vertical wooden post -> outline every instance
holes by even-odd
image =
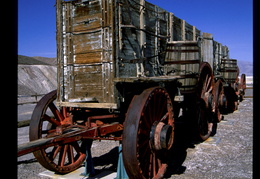
[[[144,5],[145,7],[145,0],[140,0],[140,29],[145,29],[145,16],[144,14],[145,10]],[[144,51],[146,44],[146,36],[145,32],[141,30],[140,32],[140,36],[139,43],[142,50],[141,52],[141,56],[144,57],[145,53],[144,55]],[[137,76],[144,76],[144,70],[143,63],[139,63],[135,64],[137,65]]]
[[[202,36],[203,37],[202,42],[202,53],[201,51],[202,58],[204,62],[208,62],[212,68],[213,66],[213,57],[214,59],[213,54],[213,35],[209,33],[203,33]]]
[[[181,29],[182,37],[182,41],[186,41],[185,32],[185,27],[186,21],[184,20],[182,20],[182,31]]]
[[[169,13],[169,29],[170,41],[173,41],[173,18],[174,14],[173,13]]]
[[[193,26],[193,41],[194,41],[198,40],[196,38],[196,28],[197,27]]]
[[[56,0],[56,38],[57,45],[56,43],[57,51],[57,67],[58,65],[57,72],[57,76],[62,78],[57,78],[57,101],[59,102],[62,100],[64,100],[64,83],[63,85],[64,80],[63,63],[62,65],[63,53],[63,41],[62,24],[62,9],[61,0]]]
[[[145,29],[145,19],[144,10],[145,10],[144,8],[145,2],[144,0],[140,0],[140,29]],[[145,36],[145,32],[144,31],[140,31],[140,45],[141,47],[145,46],[145,38],[146,40]],[[143,53],[142,55],[144,55]]]
[[[118,9],[118,26],[119,26],[118,30],[119,28],[118,37],[119,35],[118,39],[119,43],[119,48],[121,52],[123,46],[122,41],[122,7],[120,6],[122,6],[119,2]]]

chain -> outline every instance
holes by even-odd
[[[172,73],[175,74],[173,73],[180,72],[186,74],[193,74],[197,75],[200,73],[196,72],[195,72],[184,70],[175,69],[173,68],[174,69],[170,71],[165,74],[168,75]]]

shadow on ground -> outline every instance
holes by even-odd
[[[194,125],[190,124],[180,117],[175,123],[175,133],[174,144],[170,151],[168,155],[166,156],[170,158],[170,159],[167,170],[164,176],[164,178],[169,178],[172,176],[170,175],[178,174],[182,174],[185,172],[186,168],[183,164],[187,156],[187,149],[190,148],[195,148],[195,144],[197,144],[201,142],[195,138],[196,131],[194,131]],[[95,173],[97,174],[101,173],[103,169],[110,170],[116,172],[117,168],[118,156],[118,147],[116,147],[112,149],[107,153],[101,156],[93,158],[93,162],[95,167]]]

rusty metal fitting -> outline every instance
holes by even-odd
[[[169,150],[171,147],[173,143],[174,137],[173,127],[162,122],[156,121],[153,125],[150,134],[150,145],[151,149],[155,150],[156,151],[160,150],[165,149]]]

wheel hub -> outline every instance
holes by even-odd
[[[156,151],[164,149],[169,150],[171,147],[173,143],[174,136],[173,127],[162,122],[155,121],[152,127],[150,134],[150,145],[152,149]]]

